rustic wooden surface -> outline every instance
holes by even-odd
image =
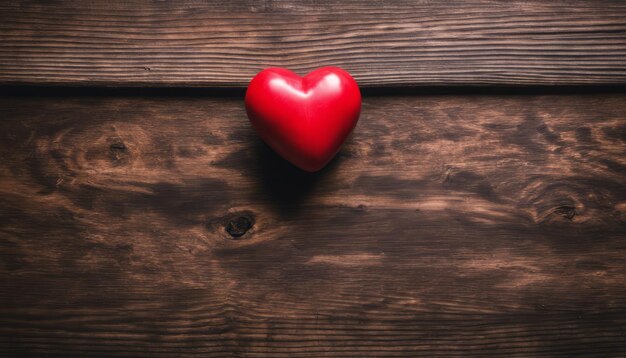
[[[626,4],[621,1],[345,1],[203,1],[163,2],[66,0],[53,2],[7,1],[0,3],[0,203],[0,356],[46,356],[359,357],[370,356],[625,357],[626,345],[626,92],[626,29]],[[292,168],[262,144],[246,121],[241,94],[250,77],[265,66],[285,66],[302,73],[327,64],[348,69],[366,90],[361,121],[339,156],[324,171],[311,175]],[[214,89],[61,89],[49,85],[91,86],[209,87]],[[454,88],[459,94],[429,95],[424,86]],[[506,86],[518,94],[500,94],[492,86]],[[6,85],[36,85],[36,90]],[[545,94],[531,94],[538,85]],[[387,87],[412,87],[388,92]]]
[[[243,356],[247,357],[394,356],[620,357],[626,352],[626,94],[418,96],[365,97],[361,122],[340,155],[323,171],[312,176],[293,169],[261,144],[247,123],[241,97],[108,95],[54,95],[38,97],[2,97],[0,131],[0,355],[121,356]]]
[[[626,84],[626,3],[622,1],[573,0],[546,1],[538,0],[512,1],[340,1],[334,0],[288,1],[130,1],[126,0],[33,2],[9,0],[0,3],[0,83],[37,84],[169,86],[245,86],[255,73],[267,66],[286,66],[302,74],[322,65],[340,66],[351,72],[362,86],[433,85],[533,85]]]

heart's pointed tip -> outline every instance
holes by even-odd
[[[292,164],[301,170],[308,173],[314,173],[319,171],[325,167],[327,163],[321,164],[304,164],[290,163]]]
[[[312,174],[318,172],[324,168],[324,166],[320,167],[312,168],[299,168],[306,172]]]

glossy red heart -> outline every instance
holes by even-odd
[[[321,169],[334,157],[358,121],[361,105],[361,96],[356,81],[344,70],[334,67],[325,67],[316,70],[303,77],[299,76],[288,70],[280,68],[271,68],[264,70],[253,78],[247,90],[245,100],[247,113],[251,123],[261,137],[272,149],[291,163],[304,170],[312,172]]]

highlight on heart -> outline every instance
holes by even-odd
[[[294,165],[305,171],[314,172],[319,170],[331,161],[358,122],[361,108],[361,94],[356,82],[348,72],[336,67],[322,67],[302,77],[284,68],[268,68],[257,74],[251,81],[245,94],[245,104],[248,118],[258,134],[275,152]]]

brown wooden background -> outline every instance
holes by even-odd
[[[0,8],[0,356],[46,356],[357,357],[370,356],[625,357],[626,349],[626,3],[619,1],[241,1],[62,1],[2,1]],[[325,64],[349,69],[364,89],[362,120],[336,159],[316,175],[300,172],[272,153],[256,136],[244,115],[243,94],[248,80],[265,66],[285,66],[301,74]]]

